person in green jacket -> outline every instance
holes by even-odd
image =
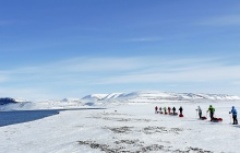
[[[164,109],[164,114],[167,114],[167,108],[166,107],[162,108]]]
[[[214,117],[215,107],[214,109],[212,105],[210,105],[207,111],[208,112],[210,112],[210,117],[212,121]]]

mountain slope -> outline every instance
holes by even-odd
[[[240,100],[240,96],[236,96],[221,94],[204,94],[184,93],[176,93],[158,92],[134,92],[130,93],[116,93],[108,94],[104,96],[104,94],[100,94],[103,96],[101,97],[95,95],[90,95],[83,97],[84,101],[88,101],[101,102],[127,102],[125,101],[132,102],[149,102],[147,103],[156,102],[171,102],[184,101],[188,102],[205,101],[235,101]]]

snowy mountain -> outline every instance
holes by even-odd
[[[18,102],[12,98],[5,99],[7,98],[0,98],[0,104],[3,106],[0,106],[0,110],[4,111],[9,110],[23,110],[46,109],[66,109],[77,108],[99,106],[109,106],[117,104],[134,103],[148,103],[171,102],[210,102],[233,101],[240,101],[240,96],[235,96],[220,94],[205,94],[183,93],[178,93],[156,92],[132,92],[130,93],[122,93],[100,94],[94,94],[86,96],[82,98],[65,98],[61,100],[47,100],[35,102],[30,102],[22,101]]]
[[[203,101],[201,102],[208,101],[235,101],[240,100],[240,96],[236,96],[221,94],[204,94],[184,93],[176,93],[158,92],[134,92],[130,93],[121,93],[103,94],[97,94],[85,96],[83,99],[84,101],[101,102],[145,102],[149,103],[154,102],[172,102],[183,101],[190,102]],[[101,95],[102,96],[97,96],[97,95]]]
[[[82,100],[93,101],[91,102],[96,102],[103,99],[105,97],[109,95],[107,94],[91,94],[93,95],[88,95],[82,98]]]

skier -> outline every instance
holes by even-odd
[[[164,114],[167,114],[167,110],[165,106],[163,109],[164,109]]]
[[[156,115],[158,113],[157,109],[158,111],[158,107],[156,105],[155,109],[155,113]]]
[[[181,105],[179,109],[180,113],[179,117],[183,117],[182,110],[183,112],[183,107],[182,109]]]
[[[176,113],[176,108],[174,107],[172,109],[173,111],[173,115],[177,114]]]
[[[237,111],[235,107],[233,105],[232,108],[230,112],[228,113],[231,114],[232,114],[233,122],[233,124],[238,124],[237,115]]]
[[[215,108],[212,107],[212,105],[210,105],[207,111],[207,113],[210,112],[210,116],[212,122],[214,118],[214,116]]]
[[[169,116],[171,113],[171,109],[172,108],[168,107],[168,112]]]
[[[159,107],[159,110],[160,114],[163,114],[162,107]]]
[[[198,108],[196,110],[198,113],[200,120],[202,117],[202,110],[200,106],[198,106]]]

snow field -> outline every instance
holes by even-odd
[[[104,110],[87,110],[61,111],[59,115],[56,115],[29,122],[0,127],[0,137],[1,147],[0,152],[3,153],[9,152],[14,153],[64,153],[68,152],[73,153],[90,153],[113,152],[161,152],[191,152],[196,153],[205,152],[230,153],[228,152],[239,153],[238,144],[240,144],[239,126],[234,126],[230,124],[230,117],[228,113],[233,104],[236,108],[240,108],[239,103],[231,103],[225,102],[217,103],[171,103],[167,103],[143,104],[129,103],[129,104],[114,106]],[[197,119],[196,110],[197,106],[201,106],[204,116],[207,109],[210,104],[214,106],[216,110],[216,117],[222,117],[224,122],[218,123],[209,122],[209,119],[204,121]],[[163,107],[174,106],[178,109],[182,105],[184,118],[180,118],[176,116],[163,115],[153,113],[155,105]]]

